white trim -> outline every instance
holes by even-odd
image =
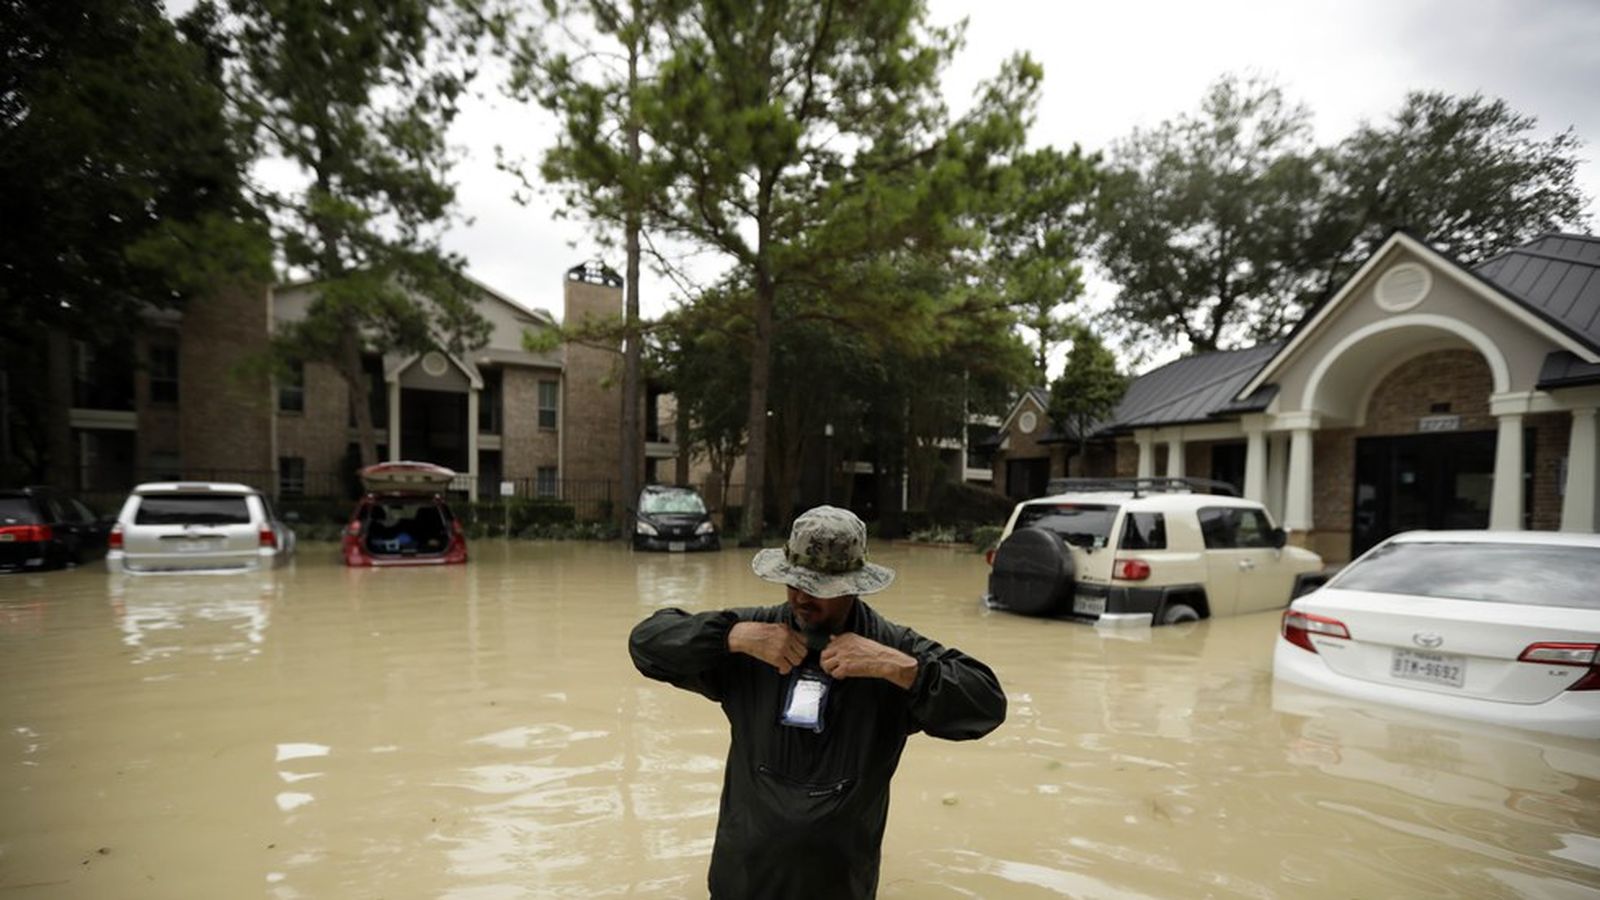
[[[1348,350],[1370,337],[1384,332],[1413,327],[1429,327],[1455,334],[1471,342],[1490,365],[1495,392],[1500,393],[1509,389],[1510,379],[1509,366],[1496,344],[1481,331],[1456,319],[1429,313],[1415,313],[1400,315],[1367,325],[1348,334],[1320,358],[1307,383],[1299,405],[1303,411],[1315,411],[1314,401],[1324,378],[1332,367]]]
[[[999,432],[1008,432],[1012,419],[1018,415],[1023,405],[1030,402],[1042,415],[1046,410],[1043,405],[1033,398],[1031,390],[1025,390],[1008,412],[998,427]]]
[[[1425,341],[1410,348],[1411,355],[1396,358],[1384,366],[1375,370],[1361,397],[1352,422],[1352,427],[1360,428],[1365,426],[1368,411],[1379,387],[1400,368],[1426,355],[1451,350],[1465,349],[1458,342],[1442,338],[1434,341]]]
[[[1295,352],[1319,330],[1319,326],[1348,301],[1355,288],[1397,245],[1427,259],[1474,293],[1487,300],[1562,348],[1571,352],[1587,363],[1600,363],[1600,355],[1572,339],[1499,291],[1491,287],[1430,247],[1402,232],[1396,232],[1349,278],[1331,300],[1325,304],[1295,335],[1236,395],[1237,400],[1246,397],[1268,382],[1286,366]]]
[[[1431,271],[1425,266],[1419,263],[1407,261],[1392,266],[1379,278],[1374,286],[1373,295],[1374,303],[1383,310],[1392,313],[1404,312],[1418,305],[1426,299],[1431,292],[1433,279]],[[1414,270],[1421,275],[1421,287],[1414,296],[1399,298],[1385,296],[1385,285],[1397,276],[1408,274]]]
[[[430,353],[436,352],[446,359],[467,377],[471,390],[480,390],[484,387],[481,376],[475,368],[466,364],[453,354],[440,350],[426,351]],[[407,369],[418,362],[425,354],[415,353],[404,358],[392,368],[386,368],[384,376],[386,382],[398,382],[400,375]]]

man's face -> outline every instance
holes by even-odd
[[[803,628],[810,629],[822,628],[831,633],[841,632],[856,598],[852,595],[829,598],[817,598],[793,586],[787,586],[788,603],[796,620]]]

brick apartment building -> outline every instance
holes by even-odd
[[[1600,238],[1548,234],[1469,269],[1405,233],[1397,233],[1283,341],[1181,359],[1137,378],[1097,438],[1098,447],[1073,474],[1208,477],[1240,485],[1245,496],[1261,500],[1300,542],[1332,561],[1348,560],[1391,533],[1417,528],[1506,528],[1594,532],[1600,528],[1600,443],[1595,420],[1600,401]],[[1066,474],[1068,442],[1043,432],[1042,397],[1021,400],[1000,427],[993,480],[1000,491],[1029,493],[1017,480]]]
[[[316,285],[302,283],[212,297],[158,317],[127,348],[97,351],[64,335],[52,336],[51,407],[67,413],[51,430],[50,480],[108,500],[141,481],[176,478],[241,481],[281,496],[344,496],[349,489],[356,434],[348,389],[332,366],[312,362],[288,377],[273,378],[262,362],[273,327],[304,315]],[[449,466],[459,473],[457,489],[470,495],[495,494],[508,481],[519,495],[571,496],[584,501],[609,501],[620,455],[621,395],[613,377],[620,357],[609,349],[566,343],[551,351],[529,351],[522,335],[556,327],[550,312],[521,305],[482,284],[477,309],[492,324],[489,341],[463,359],[442,352],[368,357],[375,439],[381,459],[419,459]],[[563,280],[563,313],[568,323],[622,313],[621,282],[610,270],[580,265]],[[670,432],[647,425],[650,462],[677,455]],[[649,411],[663,405],[652,395]]]

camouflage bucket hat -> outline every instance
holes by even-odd
[[[866,529],[861,520],[851,511],[830,506],[819,506],[804,513],[795,520],[785,547],[760,550],[751,562],[752,571],[763,579],[795,587],[815,597],[823,598],[874,593],[888,587],[895,577],[894,570],[866,561]]]

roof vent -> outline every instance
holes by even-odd
[[[1388,312],[1401,312],[1413,308],[1426,298],[1431,289],[1432,276],[1428,269],[1416,263],[1401,263],[1389,269],[1379,280],[1374,292],[1375,303]]]
[[[421,366],[424,372],[433,377],[440,377],[448,371],[448,364],[444,356],[436,351],[429,351],[422,357]]]

